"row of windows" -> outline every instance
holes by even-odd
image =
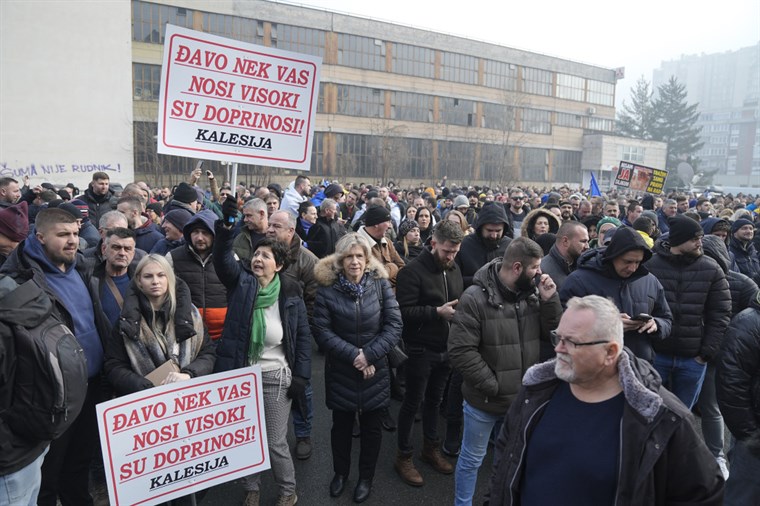
[[[499,104],[484,103],[479,126],[477,122],[477,103],[473,101],[447,97],[440,97],[439,102],[439,123],[463,126],[477,126],[484,128],[507,131],[517,130],[528,133],[548,135],[552,134],[551,111],[522,108],[519,127],[516,122],[516,107]],[[385,94],[384,90],[348,85],[337,85],[337,114],[350,116],[385,118]],[[391,100],[390,119],[432,123],[434,119],[434,96],[409,92],[391,91]],[[135,100],[157,101],[159,97],[161,65],[133,63],[133,95]],[[582,129],[582,116],[564,113],[557,113],[556,125]],[[590,117],[588,129],[608,131],[612,131],[613,121]],[[317,112],[326,114],[324,95],[324,83],[320,83]]]
[[[621,159],[626,161],[642,163],[645,161],[646,150],[644,147],[626,146],[622,146],[621,149]]]
[[[614,105],[614,84],[560,73],[556,74],[556,92],[552,72],[528,67],[522,68],[522,80],[518,79],[518,65],[484,59],[482,83],[479,83],[478,57],[441,51],[440,79],[454,82],[528,93],[610,106]],[[194,19],[199,16],[204,31],[221,36],[257,44],[265,44],[264,22],[242,17],[153,4],[137,0],[133,0],[133,40],[150,43],[163,44],[166,23],[190,28],[194,28]],[[337,63],[341,65],[370,70],[390,72],[426,78],[436,78],[435,50],[401,43],[390,43],[392,53],[389,64],[386,58],[386,41],[368,37],[337,33]],[[271,23],[269,38],[270,45],[282,49],[325,57],[327,31],[281,24]]]

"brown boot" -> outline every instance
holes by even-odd
[[[454,467],[441,453],[439,447],[441,442],[434,440],[430,440],[426,438],[424,439],[423,450],[421,456],[421,460],[427,463],[440,473],[448,475],[454,473]]]
[[[395,469],[403,481],[407,484],[412,486],[419,487],[424,485],[424,481],[422,477],[415,467],[412,460],[412,453],[403,453],[398,450],[394,466]]]

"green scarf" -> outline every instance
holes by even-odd
[[[255,301],[252,322],[251,340],[249,349],[248,360],[248,365],[256,364],[259,360],[263,351],[266,332],[266,325],[265,310],[278,300],[280,291],[280,284],[279,275],[276,273],[273,279],[265,288],[259,288]]]

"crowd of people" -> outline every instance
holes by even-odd
[[[732,505],[760,504],[760,233],[760,196],[707,194],[632,195],[614,190],[598,196],[579,189],[457,187],[444,179],[438,185],[410,187],[327,182],[316,184],[301,174],[286,187],[219,184],[212,173],[197,170],[171,189],[134,181],[117,189],[106,172],[95,172],[86,190],[0,178],[0,505],[92,506],[89,485],[100,463],[95,405],[108,399],[217,372],[260,364],[269,455],[280,506],[296,504],[299,492],[293,460],[311,458],[313,417],[312,354],[324,354],[326,404],[331,413],[332,476],[323,494],[339,498],[349,483],[353,437],[361,448],[352,500],[360,504],[371,495],[384,431],[396,431],[394,468],[403,484],[421,488],[426,480],[417,458],[438,473],[454,476],[454,504],[649,504]],[[20,364],[35,364],[25,343],[43,336],[52,321],[66,326],[81,356],[81,387],[70,395],[71,413],[43,435],[29,428],[45,411],[29,411],[24,382]],[[475,497],[478,472],[489,450],[494,455],[487,497]],[[260,504],[260,473],[244,478],[245,506]],[[415,452],[414,421],[421,421],[422,438]],[[173,500],[174,505],[195,504],[194,496]],[[290,419],[296,439],[292,449],[288,442]],[[701,431],[695,426],[692,411],[701,416]],[[401,402],[397,414],[391,409],[391,398]],[[724,441],[724,423],[733,437]]]

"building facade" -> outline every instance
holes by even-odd
[[[736,186],[760,186],[760,84],[760,42],[754,46],[722,53],[683,56],[677,60],[663,62],[653,75],[654,88],[666,83],[671,76],[675,76],[686,87],[689,103],[697,103],[700,114],[698,125],[702,127],[701,138],[704,146],[697,154],[700,160],[698,171],[716,172],[712,182],[717,185]]]
[[[602,192],[612,189],[618,166],[620,161],[627,161],[643,166],[658,169],[665,169],[667,154],[667,143],[657,141],[643,140],[604,134],[591,134],[584,135],[582,165],[583,169],[582,178],[582,187],[590,188],[591,175],[592,171]]]
[[[310,176],[318,178],[373,182],[393,180],[411,183],[436,181],[444,176],[456,184],[580,183],[584,133],[614,131],[615,74],[612,70],[435,32],[311,8],[257,0],[202,3],[184,0],[133,0],[132,5],[132,48],[134,115],[135,169],[137,175],[151,179],[190,172],[195,161],[155,154],[155,132],[165,25],[169,23],[242,41],[320,56],[323,62]],[[255,180],[284,172],[280,169],[240,166],[241,179]]]

